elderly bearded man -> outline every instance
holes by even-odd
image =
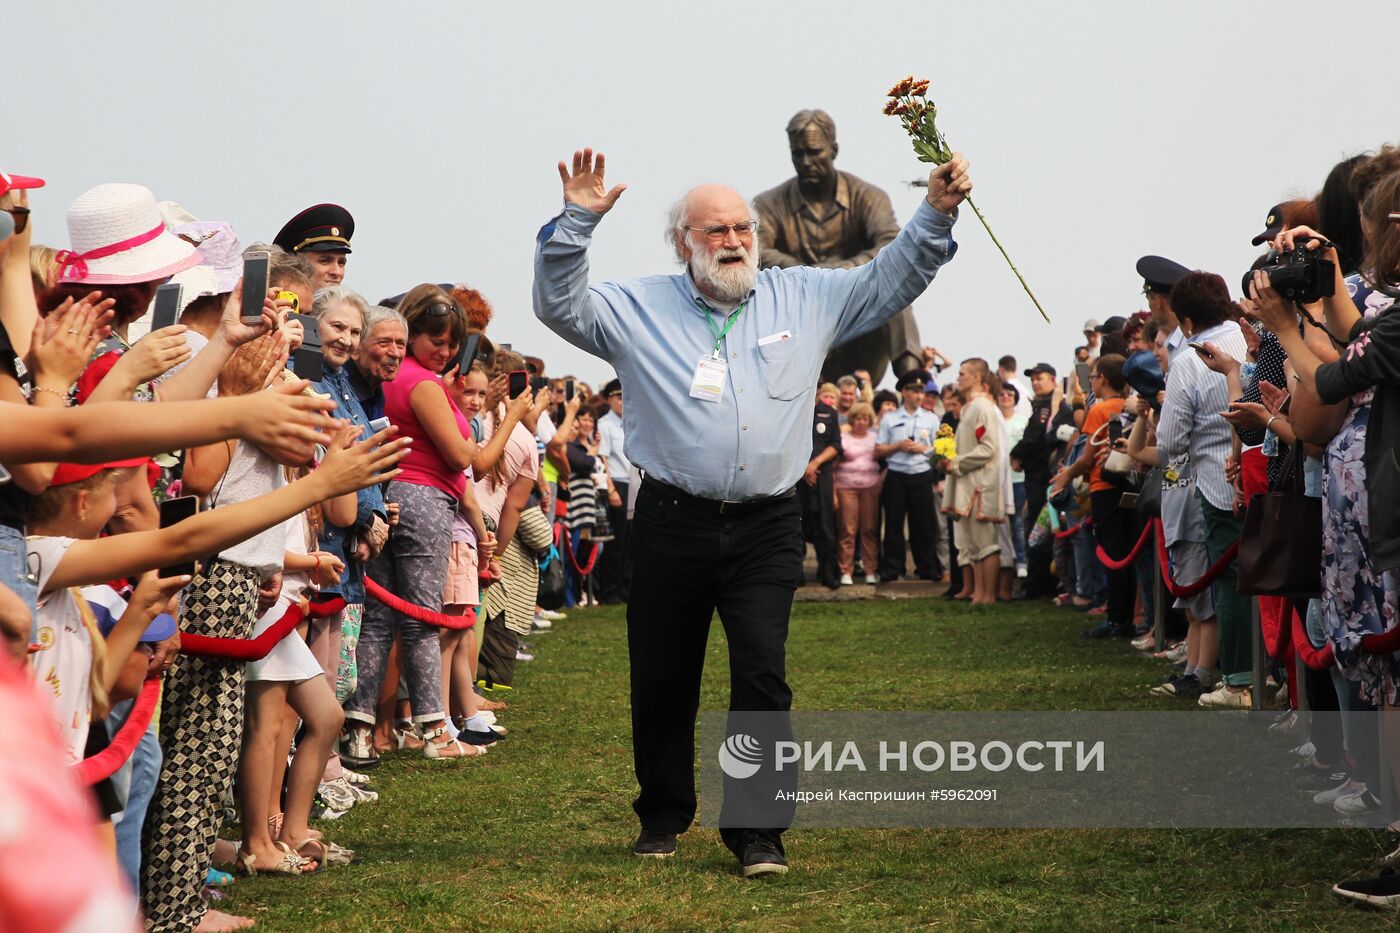
[[[731,711],[788,711],[792,703],[785,677],[785,642],[794,590],[802,579],[803,539],[794,488],[805,472],[819,369],[830,348],[878,327],[916,299],[956,248],[951,236],[955,210],[973,186],[961,155],[930,173],[928,196],[896,239],[867,264],[851,269],[758,269],[757,227],[750,205],[734,189],[710,184],[692,190],[673,208],[667,233],[686,272],[589,286],[587,252],[594,230],[626,186],[606,187],[603,156],[585,148],[559,167],[566,207],[538,233],[533,297],[536,316],[567,341],[611,364],[629,392],[624,415],[628,457],[644,474],[631,528],[633,565],[628,621],[634,760],[640,793],[633,805],[643,828],[633,848],[639,856],[668,856],[695,816],[694,737],[702,669],[711,617],[718,610],[730,651]],[[735,813],[730,789],[720,816],[721,837],[740,860],[744,876],[786,872],[782,820],[759,827]]]

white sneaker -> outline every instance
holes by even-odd
[[[1016,564],[1016,578],[1024,579],[1028,577],[1028,566],[1025,564]]]
[[[1359,784],[1360,790],[1354,793],[1341,796],[1334,801],[1333,808],[1339,815],[1349,817],[1364,816],[1380,809],[1382,805],[1375,795],[1369,792],[1365,784]]]
[[[873,574],[866,574],[863,579],[864,585],[878,585],[879,579],[877,575]]]
[[[1290,749],[1290,753],[1302,758],[1310,758],[1314,757],[1316,753],[1316,749],[1313,743],[1309,741],[1297,747]]]
[[[841,585],[853,585],[854,581],[852,575],[849,573],[842,573],[840,580]]]
[[[532,625],[533,631],[546,632],[552,629],[552,622],[540,616],[536,616],[533,621]]]
[[[343,777],[346,782],[351,785],[368,785],[372,783],[370,778],[364,774],[342,766]]]
[[[567,615],[561,612],[548,610],[543,610],[537,615],[546,621],[553,622],[567,620]]]
[[[518,650],[516,654],[516,660],[519,661],[526,662],[534,660],[534,655]]]
[[[1198,705],[1208,708],[1221,709],[1252,709],[1252,698],[1250,689],[1246,688],[1237,692],[1231,690],[1223,681],[1213,691],[1203,694],[1198,700]]]
[[[1366,790],[1366,785],[1349,779],[1336,787],[1316,793],[1312,799],[1314,803],[1323,806],[1333,806],[1338,799],[1362,792]]]
[[[1152,632],[1134,639],[1131,643],[1132,647],[1137,650],[1146,650],[1151,649],[1155,646],[1156,638]]]

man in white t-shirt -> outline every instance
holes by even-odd
[[[615,378],[605,385],[602,393],[608,401],[609,410],[598,422],[598,430],[601,440],[599,452],[605,459],[613,491],[608,496],[607,516],[614,539],[606,545],[600,560],[598,597],[603,603],[626,602],[630,583],[631,563],[626,553],[627,513],[631,465],[626,455],[623,419],[623,394],[620,380]]]

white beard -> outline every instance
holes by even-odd
[[[695,281],[716,299],[723,302],[740,302],[747,298],[754,287],[758,270],[758,252],[756,240],[751,250],[740,247],[732,249],[722,247],[714,252],[709,252],[703,243],[696,244],[687,233],[687,244],[691,249],[690,271]],[[724,264],[720,260],[731,256],[739,256],[744,261],[737,263]]]

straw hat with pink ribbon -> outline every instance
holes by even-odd
[[[100,285],[134,284],[164,279],[199,263],[202,257],[195,247],[167,230],[151,190],[136,184],[110,183],[91,188],[76,199],[66,214],[72,249],[60,252],[57,257],[60,282]]]

